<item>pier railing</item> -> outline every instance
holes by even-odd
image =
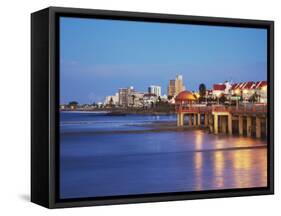
[[[222,112],[228,112],[234,114],[263,114],[267,113],[267,104],[244,104],[246,105],[232,106],[225,106],[221,105],[209,106],[201,106],[195,105],[191,106],[187,105],[176,105],[176,112],[193,113],[202,113]]]

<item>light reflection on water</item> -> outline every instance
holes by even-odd
[[[180,132],[124,133],[93,134],[89,133],[89,127],[77,124],[74,131],[67,125],[68,133],[62,134],[60,146],[61,154],[61,198],[67,198],[135,194],[167,192],[188,191],[258,187],[263,187],[267,185],[267,150],[265,141],[244,137],[217,136],[198,130]]]
[[[202,181],[211,181],[212,185],[211,189],[238,188],[262,187],[267,185],[267,172],[266,149],[250,149],[245,150],[217,151],[215,151],[211,157],[212,164],[205,164],[204,159],[204,152],[196,152],[194,155],[194,165],[196,180],[196,190],[205,190],[202,186]],[[213,170],[209,176],[204,175],[208,172],[208,169]]]

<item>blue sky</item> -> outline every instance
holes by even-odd
[[[253,80],[266,80],[267,68],[267,33],[265,29],[208,26],[126,21],[74,18],[64,18],[60,19],[60,99],[62,104],[74,100],[83,103],[89,103],[103,101],[105,96],[114,94],[119,88],[133,86],[140,91],[147,91],[148,85],[161,85],[163,94],[167,92],[168,81],[175,78],[178,73],[183,75],[185,85],[188,90],[198,90],[199,83],[204,83],[211,89],[212,84],[230,80],[237,82]]]

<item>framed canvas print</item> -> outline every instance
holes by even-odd
[[[273,98],[274,88],[273,21],[219,18],[100,10],[51,7],[34,13],[31,17],[31,42],[32,62],[31,67],[32,89],[31,195],[32,202],[51,208],[193,199],[273,194],[274,169],[273,138],[274,103]]]

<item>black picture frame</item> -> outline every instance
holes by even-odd
[[[163,14],[116,11],[70,8],[54,7],[50,7],[45,9],[32,13],[31,18],[31,201],[48,208],[55,208],[130,203],[151,202],[213,198],[243,196],[274,194],[274,21],[238,19],[194,16]],[[59,173],[58,158],[59,150],[58,146],[59,132],[58,126],[59,116],[59,69],[58,65],[59,57],[59,31],[58,19],[60,16],[98,18],[107,19],[128,20],[154,22],[195,24],[200,25],[232,26],[260,28],[266,28],[268,33],[267,51],[268,55],[267,78],[269,84],[268,93],[268,170],[268,186],[263,188],[232,189],[207,191],[187,192],[167,193],[143,195],[135,195],[108,197],[73,199],[61,200],[58,196],[58,181]]]

